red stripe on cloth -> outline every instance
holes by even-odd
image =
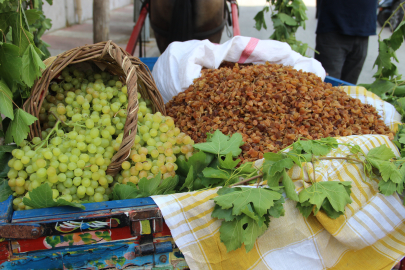
[[[239,60],[238,63],[244,63],[249,57],[252,53],[256,47],[259,41],[259,39],[255,38],[251,38],[248,43],[241,55]]]

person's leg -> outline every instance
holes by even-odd
[[[344,64],[347,55],[351,48],[346,44],[344,36],[336,33],[326,33],[324,34],[317,34],[316,39],[316,46],[315,50],[320,53],[315,53],[315,59],[319,61],[329,76],[340,79],[341,75],[342,68]]]
[[[347,55],[346,60],[343,66],[341,74],[341,80],[349,82],[353,84],[357,84],[357,82],[367,55],[368,47],[368,37],[354,37],[353,47],[349,54]]]

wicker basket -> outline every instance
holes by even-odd
[[[44,62],[49,65],[44,71],[41,78],[36,81],[32,89],[30,98],[25,103],[23,107],[25,111],[30,113],[38,118],[40,109],[46,96],[49,85],[53,78],[57,76],[66,66],[87,61],[92,61],[100,67],[105,67],[106,71],[112,74],[117,75],[127,84],[128,92],[128,106],[126,124],[125,122],[123,140],[117,153],[112,157],[112,161],[107,170],[108,175],[114,175],[118,173],[121,168],[121,164],[129,157],[130,150],[134,143],[137,127],[137,120],[138,104],[137,93],[140,92],[143,97],[151,100],[154,112],[159,111],[166,116],[164,103],[147,66],[141,62],[138,58],[132,56],[117,45],[111,41],[89,45],[75,48],[59,55],[53,59]],[[36,121],[30,128],[29,138],[37,137],[41,137],[41,129],[40,122]]]

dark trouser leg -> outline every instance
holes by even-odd
[[[368,37],[356,37],[354,42],[353,47],[349,54],[347,55],[346,60],[343,66],[341,76],[341,80],[349,82],[356,85],[360,74],[367,55],[368,47]]]
[[[351,44],[346,44],[348,43],[344,36],[336,33],[326,33],[324,34],[317,34],[316,39],[316,46],[315,50],[319,52],[319,54],[315,53],[315,59],[319,61],[329,76],[339,79],[341,78],[341,73],[346,57],[350,50]]]

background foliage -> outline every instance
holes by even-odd
[[[5,138],[5,143],[9,143],[14,142],[18,144],[28,136],[29,126],[37,119],[20,109],[22,105],[30,93],[30,89],[37,78],[41,76],[41,71],[45,66],[42,61],[51,55],[47,49],[48,44],[41,40],[41,36],[52,26],[50,19],[46,19],[42,11],[43,0],[31,0],[27,1],[17,0],[0,0],[0,113],[2,114],[0,136]],[[47,0],[48,4],[52,4],[52,0]]]

